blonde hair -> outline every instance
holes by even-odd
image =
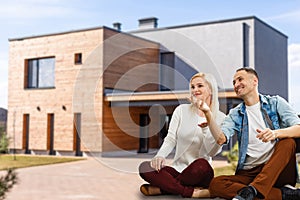
[[[193,79],[201,77],[199,78],[201,78],[205,80],[209,87],[211,91],[211,101],[210,108],[212,112],[214,118],[215,117],[216,117],[219,110],[218,90],[218,88],[216,80],[212,74],[204,73],[199,72],[192,76],[192,77],[190,80],[189,87],[190,95],[192,95],[191,87],[191,83]]]

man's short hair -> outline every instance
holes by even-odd
[[[247,67],[243,67],[238,69],[237,68],[236,72],[242,71],[246,71],[248,73],[255,75],[258,80],[259,80],[258,74],[257,73],[253,68]]]

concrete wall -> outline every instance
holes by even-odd
[[[243,61],[242,48],[242,43],[243,39],[242,34],[242,22],[227,22],[229,23],[198,25],[200,26],[190,26],[167,29],[162,29],[145,32],[134,32],[135,35],[156,41],[161,43],[163,47],[170,51],[174,51],[176,55],[179,59],[198,71],[215,74],[220,88],[232,88],[231,80],[236,66],[240,66]],[[178,61],[175,68],[180,68]],[[176,85],[183,85],[177,82]]]
[[[287,98],[287,38],[276,30],[268,25],[261,22],[256,16],[236,19],[212,22],[210,23],[196,24],[174,27],[135,31],[131,31],[132,34],[152,40],[161,43],[163,49],[175,52],[176,56],[185,63],[175,62],[176,68],[188,65],[200,71],[214,74],[218,82],[219,87],[225,89],[232,89],[232,78],[236,69],[245,66],[251,66],[256,68],[261,77],[261,93],[279,94]],[[177,89],[186,84],[181,82],[175,83]],[[278,80],[283,80],[274,82],[274,77]]]
[[[255,24],[255,39],[254,43],[255,49],[255,69],[259,72],[260,80],[260,85],[259,89],[261,93],[264,93],[274,95],[278,94],[288,100],[288,71],[287,48],[287,37],[281,33],[275,30],[271,27],[256,19]]]

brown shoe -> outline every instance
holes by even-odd
[[[141,193],[145,195],[146,196],[151,196],[160,195],[161,193],[161,192],[160,188],[159,188],[155,186],[153,186],[149,184],[144,184],[140,186],[140,189]]]

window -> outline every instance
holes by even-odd
[[[30,59],[26,60],[25,67],[25,88],[51,88],[55,86],[55,59],[56,58],[52,57],[50,58]]]
[[[168,91],[173,90],[175,89],[174,70],[175,60],[175,56],[174,52],[162,52],[160,55],[160,90],[163,91]]]
[[[77,64],[82,64],[82,54],[80,53],[76,53],[74,56],[74,63]]]

